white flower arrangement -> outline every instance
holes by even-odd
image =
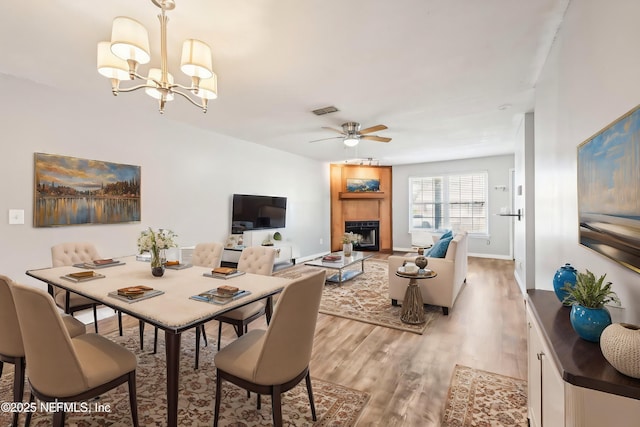
[[[147,230],[142,231],[137,241],[138,248],[140,255],[144,252],[150,252],[152,257],[152,266],[158,266],[161,264],[160,257],[160,250],[167,249],[178,246],[173,239],[178,236],[173,231],[166,229],[160,229],[156,232],[150,228]]]
[[[342,243],[345,244],[358,242],[361,240],[362,236],[358,234],[356,234],[352,232],[347,232],[349,233],[344,233],[342,239]]]

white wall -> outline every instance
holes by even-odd
[[[640,276],[603,256],[578,245],[577,186],[577,146],[637,105],[640,100],[640,57],[636,43],[640,38],[640,2],[621,0],[583,0],[571,2],[560,30],[537,84],[535,132],[536,242],[536,289],[552,289],[552,278],[558,267],[568,262],[580,270],[588,268],[598,275],[606,274],[626,308],[620,315],[626,321],[638,324],[640,317]]]
[[[509,224],[511,218],[495,216],[502,207],[509,207],[509,191],[495,190],[495,186],[509,186],[510,179],[509,170],[514,167],[514,155],[505,155],[471,159],[393,166],[393,242],[394,248],[411,248],[411,241],[409,230],[409,178],[414,177],[437,174],[451,174],[484,171],[488,171],[488,185],[489,197],[488,201],[489,223],[489,238],[470,238],[468,252],[472,255],[511,259]]]
[[[102,256],[111,257],[136,253],[136,240],[141,230],[149,226],[169,228],[178,234],[178,243],[186,247],[202,241],[224,241],[230,231],[231,194],[244,193],[284,196],[288,198],[287,227],[282,232],[284,242],[291,242],[299,257],[327,251],[330,239],[329,214],[329,165],[174,122],[169,113],[161,117],[149,98],[145,110],[137,112],[128,106],[136,103],[135,96],[147,98],[143,93],[112,98],[106,91],[104,105],[0,74],[2,155],[0,174],[0,272],[18,281],[33,282],[24,274],[27,269],[51,266],[50,247],[60,242],[81,240],[94,242]],[[142,210],[140,223],[113,225],[88,225],[47,228],[32,227],[33,201],[33,168],[35,151],[142,166]],[[8,209],[25,209],[25,225],[8,225]],[[319,245],[319,237],[328,244]],[[203,114],[194,108],[193,114]]]
[[[535,288],[535,206],[534,145],[534,113],[526,113],[523,118],[522,123],[516,136],[514,160],[515,165],[514,188],[514,212],[520,210],[522,216],[520,221],[514,221],[514,257],[515,265],[514,274],[516,281],[524,294],[527,289]]]

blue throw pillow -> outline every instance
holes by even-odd
[[[453,236],[453,232],[452,230],[448,230],[442,235],[440,239],[452,238]]]
[[[449,244],[453,238],[452,236],[447,238],[442,238],[435,243],[431,249],[427,252],[426,256],[434,258],[444,258],[446,254]]]

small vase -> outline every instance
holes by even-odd
[[[352,255],[353,245],[352,243],[344,243],[343,246],[343,253],[345,257],[349,257]]]
[[[600,346],[604,357],[615,369],[625,375],[635,378],[640,378],[640,326],[632,325],[624,323],[614,323],[605,328],[600,339]]]
[[[589,308],[576,304],[572,306],[570,314],[570,321],[572,326],[581,338],[593,342],[599,342],[603,330],[612,323],[610,314],[606,307],[600,308]]]
[[[164,275],[166,258],[165,251],[164,249],[160,250],[151,250],[151,272],[154,277],[161,277]]]
[[[569,305],[564,303],[564,299],[567,297],[567,292],[562,289],[566,283],[570,283],[571,287],[575,286],[577,278],[577,271],[568,263],[558,269],[555,274],[553,280],[554,292],[562,304]]]

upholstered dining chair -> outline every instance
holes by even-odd
[[[66,329],[52,297],[42,290],[33,287],[12,283],[10,287],[15,305],[29,371],[28,379],[31,391],[30,403],[37,397],[42,402],[70,402],[85,401],[96,397],[124,383],[128,384],[132,420],[134,426],[138,426],[136,391],[136,357],[132,352],[102,336],[97,334],[84,334],[72,338]],[[53,427],[60,427],[64,426],[65,412],[59,411],[53,413]],[[31,412],[27,416],[26,425],[30,424]]]
[[[240,308],[233,310],[215,318],[219,321],[218,336],[218,344],[217,349],[220,350],[222,327],[222,323],[232,324],[238,338],[248,331],[248,324],[257,319],[271,309],[263,299]],[[270,276],[273,271],[277,250],[272,247],[262,246],[244,248],[238,261],[237,269],[244,272]],[[268,314],[268,320],[271,316],[270,310]]]
[[[253,330],[242,336],[218,352],[214,357],[217,375],[214,417],[214,427],[218,425],[222,383],[223,379],[258,395],[272,395],[272,404],[273,426],[282,426],[281,394],[291,389],[305,378],[313,421],[317,421],[309,369],[309,363],[312,352],[315,329],[325,278],[325,272],[321,270],[312,274],[297,279],[286,286],[280,297],[278,305],[266,330]]]
[[[205,267],[213,269],[220,266],[222,256],[223,246],[221,243],[213,242],[208,243],[200,243],[196,245],[192,253],[191,264],[195,266]],[[200,336],[202,335],[206,346],[208,345],[204,325],[202,325],[196,328],[196,338],[195,369],[198,369],[199,364],[200,342]],[[157,350],[158,332],[158,328],[155,328],[154,335],[154,354]]]
[[[2,374],[4,363],[10,363],[14,365],[14,375],[13,398],[13,402],[23,402],[25,371],[25,355],[23,342],[15,307],[9,284],[14,282],[9,278],[0,274],[0,378]],[[65,315],[62,318],[63,322],[71,337],[77,336],[85,333],[86,329],[84,324],[71,316]],[[17,426],[19,412],[15,411],[13,417],[12,426]]]
[[[86,242],[66,242],[51,247],[52,266],[57,267],[89,262],[101,258],[93,244]],[[73,315],[75,312],[92,308],[94,317],[94,324],[95,332],[98,334],[97,303],[93,300],[65,290],[52,285],[52,295],[57,305],[67,314]],[[121,322],[119,318],[120,326]]]

